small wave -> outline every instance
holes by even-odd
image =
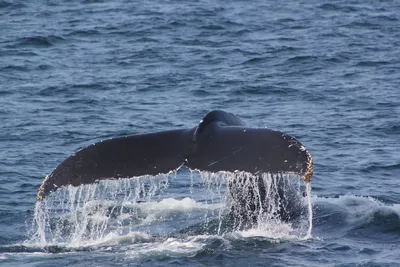
[[[320,213],[329,212],[336,215],[330,218],[330,220],[324,221],[324,226],[327,227],[330,225],[340,226],[345,229],[347,228],[349,234],[351,234],[353,230],[369,228],[378,228],[378,231],[387,232],[396,232],[400,233],[400,204],[386,204],[372,197],[354,196],[341,196],[333,198],[314,197],[315,210],[321,210]],[[328,210],[327,204],[333,205]],[[317,222],[320,218],[317,212]]]
[[[209,25],[200,26],[200,29],[209,30],[225,30],[225,28],[223,26],[214,24],[207,24]]]
[[[53,86],[50,86],[40,89],[40,90],[38,94],[45,97],[48,96],[53,96],[57,95],[61,93],[68,93],[69,89],[66,87],[59,87]]]
[[[347,13],[348,12],[357,12],[358,10],[355,6],[347,5],[341,5],[330,3],[325,3],[320,5],[317,7],[323,10],[332,11],[339,11]]]
[[[234,91],[234,94],[239,95],[287,95],[296,91],[292,88],[277,87],[275,86],[264,87],[258,86],[252,86],[254,87],[249,87],[240,89]]]
[[[391,63],[387,61],[362,61],[358,62],[355,66],[360,67],[376,67],[384,65],[387,65]]]
[[[53,68],[53,66],[48,64],[41,64],[37,66],[36,69],[39,70],[48,70],[52,68]]]
[[[318,58],[315,56],[305,55],[303,56],[298,56],[292,57],[286,60],[288,61],[285,62],[315,62]]]
[[[25,72],[29,71],[29,68],[27,66],[23,65],[24,66],[18,65],[8,65],[6,66],[1,68],[1,70],[8,71],[21,71]]]
[[[353,229],[371,229],[369,228],[375,229],[374,232],[395,233],[400,234],[400,205],[396,205],[392,207],[383,207],[371,211],[366,213],[362,220],[357,224],[353,226]]]
[[[127,244],[139,244],[151,242],[154,238],[147,233],[134,231],[126,234],[120,234],[116,232],[112,232],[106,235],[102,238],[90,240],[87,240],[83,242],[59,244],[56,245],[60,246],[64,246],[69,249],[84,249],[88,248],[114,245]]]
[[[6,1],[0,1],[0,9],[3,8],[12,8],[16,9],[17,8],[22,8],[27,6],[21,3],[14,3],[11,1],[12,2]]]
[[[6,96],[11,95],[14,93],[10,91],[0,90],[0,96]]]
[[[98,35],[102,34],[100,32],[100,31],[94,29],[90,29],[86,30],[82,29],[83,30],[76,30],[69,33],[66,35],[71,36],[86,37]]]
[[[12,5],[10,2],[4,1],[0,1],[0,8],[6,8]]]
[[[378,127],[375,127],[374,130],[379,133],[383,133],[391,135],[398,135],[400,132],[400,124],[395,124],[391,123],[386,125]],[[392,103],[380,103],[377,105],[379,105],[385,108],[393,107],[397,107],[398,104]]]
[[[98,100],[91,98],[85,98],[79,97],[81,98],[73,98],[66,101],[64,102],[67,104],[80,104],[89,106],[92,105],[98,104],[99,102]]]
[[[337,10],[340,8],[336,5],[331,3],[326,3],[319,5],[318,8],[325,10]]]
[[[207,90],[201,89],[195,89],[197,90],[193,90],[191,91],[194,96],[203,97],[205,97],[214,95],[213,93]]]
[[[133,232],[122,236],[115,233],[109,235],[99,240],[95,240],[92,242],[80,243],[50,244],[43,246],[40,244],[20,244],[8,246],[0,246],[1,260],[6,260],[17,255],[40,256],[51,254],[78,252],[116,252],[124,254],[128,258],[139,258],[142,260],[159,258],[163,259],[177,257],[194,257],[208,248],[212,249],[225,248],[230,248],[230,240],[222,236],[208,235],[202,235],[183,237],[168,237],[156,238],[152,237],[147,234],[138,232]]]
[[[372,19],[376,21],[383,22],[383,21],[390,22],[397,22],[399,19],[395,16],[397,15],[378,15],[376,16],[372,16]]]
[[[62,41],[65,39],[59,36],[49,35],[51,36],[38,36],[26,37],[20,38],[18,42],[19,46],[24,46],[43,47],[48,47],[52,46],[57,42]]]
[[[267,61],[271,59],[270,57],[253,57],[255,58],[251,58],[241,63],[242,65],[253,64],[254,64]]]
[[[390,131],[394,133],[400,133],[400,125],[394,125],[390,127]]]
[[[23,243],[21,244],[20,244],[0,246],[0,253],[4,255],[5,254],[36,254],[57,253],[61,253],[81,251],[89,251],[92,249],[89,247],[71,247],[63,245],[57,244],[49,244],[45,246],[43,246],[36,244],[29,244]]]
[[[22,51],[19,49],[14,47],[14,45],[7,45],[4,47],[8,49],[4,49],[0,55],[1,56],[13,56],[30,57],[34,57],[38,55],[37,53],[30,51]]]
[[[372,197],[366,196],[342,195],[344,196],[330,197],[322,197],[314,196],[312,201],[316,204],[322,204],[326,203],[333,204],[349,212],[352,216],[357,217],[364,215],[365,211],[377,209],[384,207],[387,208],[393,208],[393,211],[398,211],[397,207],[393,205],[385,204],[378,200]]]
[[[107,1],[102,0],[85,0],[81,2],[83,3],[81,4],[90,4],[103,3]]]
[[[363,171],[368,173],[383,170],[400,170],[400,164],[383,165],[375,164],[371,164],[371,165],[363,169]]]

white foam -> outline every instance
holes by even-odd
[[[398,214],[400,215],[400,204],[394,204],[391,206],[394,211]]]
[[[146,233],[140,232],[135,232],[137,231],[133,232],[130,232],[126,234],[122,235],[118,233],[114,232],[108,234],[102,238],[101,239],[93,240],[88,240],[82,243],[80,243],[74,244],[74,243],[67,245],[70,247],[83,247],[102,246],[107,245],[128,244],[145,243],[151,241],[152,237]]]
[[[203,209],[217,209],[222,207],[222,204],[210,204],[198,202],[191,198],[187,197],[180,200],[175,199],[171,198],[164,199],[158,202],[139,203],[137,206],[149,212],[170,211],[186,211],[198,209],[202,210]]]
[[[136,258],[160,256],[168,255],[177,256],[191,256],[201,250],[205,245],[204,243],[196,242],[189,240],[182,240],[175,238],[169,238],[163,242],[159,243],[147,243],[129,247],[129,251],[126,252],[126,256]]]
[[[221,236],[209,235],[200,235],[186,238],[176,238],[170,237],[160,242],[156,242],[137,245],[133,245],[126,253],[128,257],[138,258],[139,257],[143,257],[166,256],[164,255],[173,256],[184,256],[188,257],[193,256],[197,253],[202,250],[213,240],[218,239],[222,240],[222,246],[229,246],[229,242]]]
[[[294,235],[292,225],[289,223],[285,223],[278,221],[272,221],[261,223],[255,228],[243,231],[238,231],[233,235],[244,238],[261,237],[272,239],[289,239],[298,238],[298,236]]]

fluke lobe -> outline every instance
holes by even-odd
[[[257,175],[263,173],[279,174],[284,173],[295,173],[301,176],[304,181],[310,182],[313,172],[313,164],[311,155],[297,139],[285,133],[264,128],[249,128],[234,114],[216,110],[208,113],[195,128],[188,129],[174,130],[115,138],[99,142],[88,146],[73,154],[56,167],[52,173],[45,178],[38,191],[37,200],[41,200],[60,187],[70,185],[75,186],[94,183],[101,180],[127,178],[145,175],[154,175],[177,170],[183,166],[196,170],[213,172],[224,171],[229,172],[242,171]]]

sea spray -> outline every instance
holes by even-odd
[[[169,175],[158,175],[156,176],[145,176],[131,179],[111,180],[105,180],[95,184],[86,185],[75,187],[70,186],[61,188],[41,201],[36,202],[34,216],[32,224],[31,235],[29,242],[41,245],[60,243],[73,243],[78,244],[83,241],[100,239],[119,227],[119,232],[123,232],[122,228],[128,226],[136,220],[131,217],[140,218],[140,214],[135,214],[136,210],[130,206],[136,203],[153,200],[157,192],[161,191],[167,188]]]
[[[308,220],[309,224],[308,231],[306,237],[306,239],[311,238],[312,228],[313,215],[312,210],[311,193],[311,184],[310,182],[306,182],[306,195],[307,199],[308,213]]]
[[[133,233],[141,233],[153,236],[171,237],[188,227],[198,233],[223,235],[232,231],[252,231],[260,235],[275,238],[298,235],[296,227],[290,222],[281,221],[283,219],[290,221],[295,214],[291,211],[299,212],[303,208],[298,208],[300,192],[300,179],[291,175],[280,175],[262,174],[255,176],[245,172],[220,172],[216,173],[192,171],[179,174],[177,179],[171,179],[170,175],[147,176],[120,180],[105,180],[95,184],[61,188],[36,204],[29,243],[44,246],[55,244],[60,245],[76,246],[101,243],[111,236],[128,236]],[[229,226],[232,221],[235,227]],[[186,186],[190,182],[190,187]]]

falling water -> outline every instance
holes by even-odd
[[[148,176],[139,177],[134,179],[105,180],[98,183],[76,187],[71,186],[62,188],[50,195],[42,201],[36,203],[34,216],[32,224],[32,234],[30,242],[43,245],[51,243],[70,243],[79,244],[83,241],[101,239],[111,231],[117,229],[121,233],[132,230],[133,224],[143,217],[134,205],[141,202],[149,202],[155,197],[157,192],[168,188],[168,179],[171,174],[166,175]],[[118,220],[114,219],[118,216]]]
[[[293,230],[293,222],[302,221],[304,208],[302,202],[302,198],[300,180],[294,175],[284,174],[271,174],[265,173],[256,176],[245,172],[237,172],[235,175],[230,177],[228,181],[228,185],[229,203],[236,230],[247,229],[255,226],[259,228],[263,227],[264,229],[269,230],[276,226],[282,226],[282,223],[286,223]]]
[[[222,235],[230,231],[240,231],[252,229],[271,233],[272,237],[281,235],[276,233],[281,229],[293,236],[295,225],[291,222],[298,217],[302,218],[300,213],[304,210],[300,205],[302,196],[301,191],[300,179],[290,176],[264,174],[255,176],[245,172],[238,172],[234,173],[224,172],[213,173],[193,171],[186,177],[172,173],[166,175],[146,176],[129,179],[113,180],[105,180],[95,184],[61,188],[57,191],[36,204],[29,242],[40,246],[56,244],[58,245],[79,246],[105,239],[109,235],[128,236],[134,233],[142,233],[148,236],[156,235],[169,236],[174,232],[181,230],[194,224],[201,228],[207,229],[216,222],[216,235]],[[311,236],[312,225],[311,192],[311,186],[306,184],[308,207],[308,228],[307,237]],[[185,179],[191,179],[187,194],[177,195],[170,192],[174,190],[174,186],[185,186]],[[166,233],[160,230],[162,227],[169,229]],[[227,221],[231,222],[231,228],[227,229]],[[180,222],[177,229],[175,220]]]
[[[311,238],[312,227],[312,223],[313,217],[312,211],[311,194],[311,184],[310,182],[306,182],[306,192],[308,208],[308,218],[309,226],[308,231],[306,237],[307,238]]]

